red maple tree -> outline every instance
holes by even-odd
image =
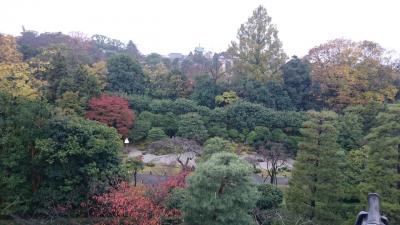
[[[189,174],[186,172],[170,178],[168,180],[154,187],[144,186],[139,186],[135,187],[125,182],[120,183],[116,188],[111,189],[108,193],[98,196],[93,197],[91,201],[81,205],[85,208],[89,208],[90,215],[98,219],[103,218],[105,222],[98,222],[99,225],[112,224],[123,224],[146,225],[161,225],[162,219],[169,218],[179,217],[183,214],[177,209],[168,209],[164,207],[162,203],[168,198],[173,188],[182,188],[186,187],[186,176]]]
[[[135,116],[133,111],[129,109],[128,101],[122,98],[117,96],[102,95],[97,98],[92,98],[89,102],[89,109],[86,114],[86,118],[91,120],[95,120],[108,125],[108,126],[116,128],[123,137],[127,137],[129,129],[132,125],[134,121]]]
[[[168,198],[171,193],[172,190],[176,188],[186,188],[186,178],[189,174],[189,171],[184,171],[178,174],[179,175],[169,177],[167,180],[156,186],[150,187],[149,190],[148,195],[152,200],[152,201],[157,203],[159,204],[163,202],[164,200]]]

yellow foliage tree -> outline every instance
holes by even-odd
[[[385,101],[393,101],[398,91],[394,83],[395,71],[389,63],[389,59],[385,57],[386,51],[382,47],[375,43],[368,41],[358,42],[342,39],[336,39],[311,49],[306,57],[311,62],[311,74],[313,85],[319,87],[318,97],[330,108],[335,110],[339,110],[349,105],[367,104],[372,101],[384,102]]]
[[[0,63],[14,63],[21,62],[22,58],[22,54],[18,52],[17,47],[16,41],[14,37],[10,35],[0,35]]]
[[[37,87],[41,85],[41,83],[33,77],[31,72],[27,63],[21,63],[12,63],[10,64],[0,63],[0,90],[8,93],[14,96],[23,96],[32,99],[36,98],[40,95]]]
[[[96,77],[100,83],[100,85],[103,89],[104,88],[106,84],[107,68],[107,64],[106,62],[102,60],[95,63],[90,66],[87,66],[89,73],[90,74]]]

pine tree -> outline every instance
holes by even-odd
[[[221,152],[215,154],[207,161],[201,164],[189,181],[188,198],[184,206],[184,220],[186,225],[247,225],[254,224],[254,222],[248,213],[252,208],[256,207],[257,191],[252,183],[250,175],[251,173],[251,166],[244,162],[232,153]]]
[[[369,151],[368,154],[368,165],[366,183],[363,188],[365,197],[368,192],[375,192],[379,193],[381,197],[383,214],[384,213],[388,215],[391,224],[400,224],[400,104],[390,105],[386,111],[379,113],[376,119],[376,127],[372,128],[370,133],[367,137],[368,142],[367,147]]]
[[[340,116],[337,124],[337,128],[339,132],[338,141],[342,148],[348,151],[352,150],[357,149],[360,147],[361,141],[364,135],[363,130],[363,123],[362,125],[360,116],[355,113],[350,112],[346,112],[344,115]]]
[[[340,164],[341,161],[340,156],[342,152],[337,142],[338,134],[334,126],[337,116],[334,112],[326,111],[319,112],[309,111],[310,120],[304,123],[301,132],[303,140],[299,145],[299,150],[289,187],[287,203],[290,210],[301,215],[310,220],[315,224],[326,225],[331,225],[340,224],[340,219],[337,215],[340,204],[340,199],[342,194]]]

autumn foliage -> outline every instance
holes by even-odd
[[[146,225],[160,225],[163,218],[172,218],[181,216],[181,212],[177,209],[168,209],[163,206],[163,202],[168,198],[174,188],[182,188],[186,186],[185,178],[189,174],[185,172],[170,178],[161,184],[154,187],[144,186],[139,186],[135,187],[125,182],[120,183],[117,187],[111,190],[107,193],[103,195],[93,197],[91,201],[81,205],[89,210],[92,217],[99,219],[103,218],[103,221],[98,223],[99,225],[108,224],[123,224]]]
[[[92,98],[89,102],[89,109],[86,114],[86,118],[93,120],[95,120],[108,125],[117,129],[119,133],[125,137],[128,135],[129,129],[132,125],[134,121],[135,116],[133,111],[129,109],[128,101],[120,97],[116,96],[103,95],[97,98]]]
[[[364,105],[372,101],[383,102],[393,102],[398,91],[398,87],[394,85],[396,71],[390,61],[390,59],[385,56],[388,52],[379,45],[370,41],[356,42],[344,39],[335,39],[314,48],[310,50],[308,55],[305,58],[311,62],[311,76],[314,86],[319,86],[320,93],[315,93],[328,107],[337,111],[349,105]]]

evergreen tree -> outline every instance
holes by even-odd
[[[87,102],[90,98],[95,97],[99,95],[101,90],[100,84],[96,77],[89,74],[89,72],[87,68],[81,65],[76,68],[72,73],[65,77],[61,79],[57,88],[56,96],[58,100],[60,98],[64,95],[63,94],[69,91],[78,93],[79,97],[83,102]]]
[[[342,206],[342,217],[346,219],[346,225],[354,224],[354,215],[357,215],[361,209],[365,208],[366,204],[365,200],[367,196],[363,194],[361,188],[360,190],[360,185],[365,182],[366,177],[362,175],[368,173],[367,168],[367,149],[364,145],[364,147],[346,152],[346,166],[343,170],[344,179],[343,186],[344,190],[344,194]]]
[[[214,108],[215,104],[215,98],[220,92],[219,87],[215,84],[210,76],[204,75],[202,76],[196,77],[195,87],[194,88],[192,93],[190,97],[196,102],[200,105],[206,106],[212,108]]]
[[[340,169],[341,153],[337,140],[338,135],[334,125],[337,116],[334,112],[324,111],[321,112],[309,111],[310,120],[304,123],[301,132],[303,140],[299,145],[299,150],[294,167],[293,173],[288,192],[287,204],[289,209],[311,220],[316,224],[323,225],[329,224],[330,225],[340,224],[340,218],[338,215],[342,193],[342,178]]]
[[[251,166],[244,162],[235,155],[231,153],[222,152],[215,154],[207,161],[199,166],[195,173],[189,180],[189,184],[187,200],[184,206],[184,220],[186,225],[246,225],[255,224],[253,220],[248,213],[251,209],[255,207],[257,198],[257,191],[251,180]]]
[[[218,137],[214,137],[209,139],[204,143],[204,146],[203,151],[201,157],[201,161],[207,161],[212,155],[217,153],[220,152],[229,152],[233,153],[234,152],[234,148],[233,144],[228,141],[223,139],[223,138]]]
[[[110,58],[107,62],[107,67],[108,71],[106,88],[111,91],[122,92],[130,94],[140,94],[144,92],[145,86],[145,79],[143,71],[140,65],[131,57],[127,55],[117,55]]]
[[[137,48],[137,46],[132,42],[134,41],[130,40],[129,41],[126,47],[126,53],[135,59],[135,60],[140,61],[142,57],[142,56],[140,52]]]
[[[31,100],[21,97],[14,97],[0,92],[0,187],[0,216],[15,214],[25,213],[29,211],[31,206],[32,195],[39,188],[40,174],[37,166],[33,165],[34,158],[38,155],[39,151],[35,146],[35,139],[44,137],[44,126],[52,115],[50,106],[37,100]]]
[[[121,160],[119,155],[122,148],[122,142],[116,130],[95,121],[91,121],[78,117],[63,117],[51,119],[44,128],[45,134],[43,138],[36,139],[35,146],[37,153],[33,159],[33,164],[38,169],[40,176],[38,180],[38,188],[34,195],[34,202],[38,204],[35,209],[42,207],[47,208],[55,205],[70,204],[74,207],[87,200],[88,196],[99,194],[104,191],[117,180],[125,176],[125,171],[121,169]]]
[[[57,52],[55,56],[53,57],[50,65],[50,69],[46,72],[47,80],[48,84],[47,97],[50,102],[54,102],[57,98],[57,92],[60,85],[60,83],[62,79],[67,77],[68,75],[68,70],[65,56],[60,52]]]
[[[208,136],[208,133],[203,121],[200,115],[196,113],[188,113],[183,115],[182,115],[178,124],[178,128],[177,135],[184,138],[196,140],[196,141],[201,142],[205,141]]]
[[[382,209],[384,213],[388,215],[391,224],[400,224],[400,104],[395,105],[390,105],[386,111],[379,113],[376,119],[377,126],[371,129],[371,133],[367,135],[368,142],[367,146],[369,150],[368,155],[368,164],[366,184],[364,186],[364,195],[366,196],[367,192],[376,192],[380,194],[382,201]]]
[[[295,105],[297,109],[309,109],[312,107],[311,96],[311,81],[309,64],[295,56],[293,56],[291,60],[285,64],[282,68],[283,74],[284,87],[286,91]]]
[[[339,121],[337,125],[337,128],[339,132],[338,141],[342,148],[349,151],[349,150],[358,149],[360,146],[363,136],[363,124],[361,123],[361,119],[357,114],[349,112],[346,112],[345,114],[339,117]]]

